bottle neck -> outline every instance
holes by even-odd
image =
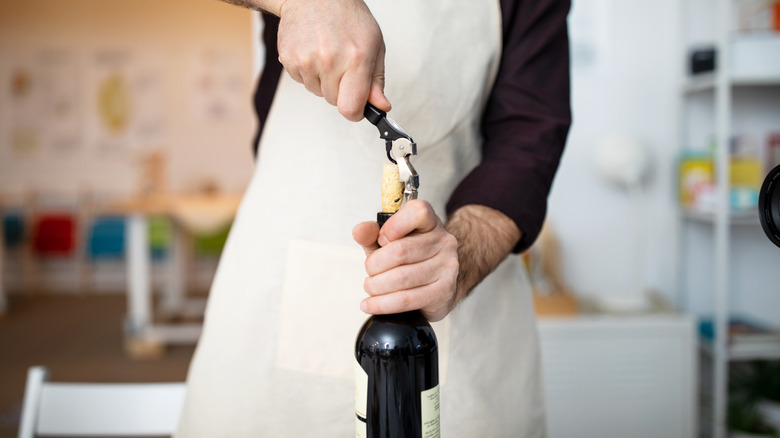
[[[394,213],[377,212],[377,222],[380,228],[381,230],[381,228],[384,224]]]

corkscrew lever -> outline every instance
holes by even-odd
[[[419,177],[415,169],[411,164],[409,157],[413,155],[417,155],[417,145],[409,135],[395,121],[388,117],[386,113],[380,110],[367,102],[364,112],[364,117],[378,128],[381,138],[385,140],[385,146],[388,160],[399,166],[399,181],[404,184],[404,195],[403,204],[409,200],[416,199],[419,186]]]

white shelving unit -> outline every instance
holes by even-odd
[[[715,161],[717,186],[716,207],[712,212],[701,212],[681,209],[679,214],[681,231],[693,223],[705,224],[712,227],[714,254],[712,270],[714,307],[714,339],[710,344],[702,343],[702,350],[712,361],[711,436],[715,438],[726,438],[728,433],[726,425],[726,408],[728,401],[728,369],[730,361],[764,359],[780,359],[780,343],[777,339],[757,340],[748,344],[731,345],[724,334],[728,332],[730,294],[736,292],[729,290],[732,283],[731,272],[731,235],[735,226],[758,226],[758,214],[754,211],[731,213],[729,202],[730,159],[728,146],[733,133],[734,103],[733,93],[744,88],[759,87],[780,88],[780,74],[741,76],[732,74],[732,44],[734,40],[733,23],[735,0],[713,0],[706,3],[715,10],[704,11],[704,15],[714,13],[713,22],[714,43],[717,58],[715,72],[692,77],[686,72],[682,80],[681,93],[682,104],[681,141],[683,147],[689,143],[687,113],[689,98],[702,93],[712,93],[714,108],[713,129],[718,147]],[[693,0],[683,2],[682,25],[688,26],[692,18],[689,14]],[[685,27],[682,33],[684,39],[683,48],[686,59],[690,45]],[[682,279],[686,273],[683,266],[680,273],[680,287],[684,288]],[[767,53],[767,56],[780,56],[780,53]],[[686,246],[681,243],[681,249],[686,250]]]
[[[712,93],[714,114],[712,125],[717,146],[715,161],[717,186],[715,211],[703,212],[681,209],[679,216],[681,235],[685,234],[685,229],[693,223],[704,224],[712,228],[714,255],[712,270],[714,311],[714,338],[710,344],[702,343],[702,351],[712,360],[711,437],[718,438],[727,438],[726,416],[728,397],[728,366],[731,361],[762,359],[780,359],[780,340],[753,341],[748,345],[731,345],[724,334],[728,332],[730,294],[738,292],[729,289],[732,284],[731,261],[731,237],[735,226],[758,226],[758,215],[756,211],[737,213],[730,211],[729,192],[730,168],[729,143],[734,132],[733,125],[735,111],[734,92],[753,87],[780,89],[780,74],[755,75],[743,76],[732,74],[732,47],[735,37],[733,29],[735,0],[698,1],[698,6],[704,3],[712,9],[701,12],[713,21],[714,45],[716,49],[716,72],[691,77],[686,68],[681,84],[681,143],[683,147],[688,145],[688,102],[695,96],[704,93]],[[686,61],[691,45],[686,27],[691,24],[690,8],[694,0],[686,0],[682,5],[683,45],[684,54]],[[679,277],[680,286],[684,292],[683,279],[687,273],[682,267]],[[686,257],[687,245],[681,242],[682,258]],[[766,56],[780,56],[768,52]],[[780,106],[780,100],[774,104]]]

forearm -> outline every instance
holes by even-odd
[[[269,12],[277,16],[280,16],[281,7],[285,0],[221,0],[223,2],[247,8],[259,11],[264,11]]]
[[[513,220],[499,211],[485,206],[472,204],[461,207],[454,212],[444,228],[457,238],[458,244],[459,271],[457,281],[456,289],[451,308],[467,296],[473,288],[477,285],[503,261],[520,239],[522,234]]]

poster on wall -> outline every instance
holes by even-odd
[[[43,143],[42,148],[47,155],[74,156],[81,151],[83,143],[83,124],[82,85],[83,79],[76,55],[73,51],[63,50],[48,50],[40,52],[38,57],[41,85],[41,110],[40,117],[42,125]]]
[[[87,112],[89,117],[89,128],[93,136],[95,149],[102,154],[126,153],[136,149],[157,148],[161,146],[164,127],[162,100],[163,87],[162,83],[161,64],[153,58],[142,57],[127,50],[111,49],[97,52],[92,74],[90,104]]]
[[[247,97],[244,90],[240,55],[236,50],[211,48],[209,49],[202,49],[193,53],[191,88],[190,94],[192,101],[191,107],[194,112],[193,117],[201,121],[210,122],[216,122],[234,119],[240,112],[240,106],[242,102],[246,102]]]
[[[89,100],[88,113],[90,117],[90,124],[94,137],[94,144],[97,150],[102,153],[109,153],[124,152],[130,143],[130,126],[133,110],[133,105],[128,76],[128,67],[130,60],[130,53],[119,50],[106,50],[95,54],[94,75],[94,80],[90,81],[91,95]]]
[[[2,122],[2,137],[0,141],[3,151],[3,156],[18,158],[29,158],[36,157],[40,152],[42,142],[41,123],[39,116],[42,111],[41,75],[33,54],[19,54],[9,57],[1,74],[2,86],[0,97],[3,101]]]

